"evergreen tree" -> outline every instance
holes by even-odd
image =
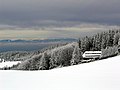
[[[86,48],[85,46],[86,49],[84,50],[89,51],[90,49],[90,44],[89,39],[86,35],[85,42],[85,44]]]
[[[80,37],[78,41],[79,47],[80,49],[81,47],[81,41]]]
[[[113,43],[114,45],[118,45],[118,42],[120,37],[120,33],[116,33],[114,36],[114,40]]]
[[[39,69],[42,70],[49,70],[50,64],[49,65],[50,60],[48,59],[50,59],[46,52],[45,51],[42,55],[40,62],[40,64]]]
[[[119,37],[118,46],[118,54],[120,54],[120,39]]]
[[[95,49],[96,51],[95,47],[96,43],[96,39],[94,35],[92,38],[92,49],[90,49],[94,51]]]
[[[91,37],[89,37],[89,50],[92,50],[93,46],[93,38]]]
[[[102,37],[101,48],[101,49],[105,49],[107,44],[106,41],[107,41],[106,37],[106,33],[104,33]]]
[[[115,32],[112,30],[110,30],[108,36],[109,34],[109,39],[110,37],[108,46],[113,46],[113,41],[115,40],[113,40]]]
[[[75,46],[72,56],[71,63],[71,65],[75,65],[81,62],[82,58],[82,56],[80,48],[77,46],[79,45]]]
[[[95,36],[95,50],[101,50],[101,37],[99,33]]]
[[[82,38],[81,41],[81,48],[82,52],[85,52],[86,50],[85,39],[86,38]]]
[[[87,36],[81,40],[81,51],[83,52],[91,50],[90,49],[90,41],[88,37]]]
[[[73,43],[60,47],[53,49],[50,53],[51,56],[50,61],[50,69],[57,67],[69,66],[71,63],[72,54],[74,50],[75,45],[79,43]]]

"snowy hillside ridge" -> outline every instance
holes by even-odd
[[[22,62],[20,65],[18,65],[17,69],[22,70],[48,70],[50,69],[59,67],[70,66],[71,64],[72,55],[74,50],[75,46],[78,46],[78,43],[76,42],[74,42],[63,46],[57,47],[53,49],[44,51],[45,52],[38,54],[40,55],[35,55],[31,58]]]
[[[0,70],[0,85],[1,90],[116,90],[120,90],[120,70],[119,72],[120,66],[120,56],[115,56],[117,57],[114,57],[98,61],[90,63],[77,65],[69,67],[66,67],[58,69],[54,69],[46,71],[31,71],[33,72],[25,71],[7,70],[8,71],[2,70]],[[30,83],[33,82],[35,83]],[[19,86],[19,89],[18,88]]]

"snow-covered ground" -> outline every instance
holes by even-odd
[[[1,62],[0,64],[0,68],[9,67],[13,67],[11,66],[16,65],[22,61],[7,61],[5,62]]]
[[[115,57],[104,60],[94,62],[73,66],[57,69],[55,69],[47,71],[8,71],[1,70],[0,73],[0,90],[120,90],[120,56],[116,56],[118,57]]]

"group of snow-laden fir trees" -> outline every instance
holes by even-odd
[[[25,70],[47,70],[60,67],[75,65],[81,63],[82,57],[82,55],[77,42],[74,43],[71,43],[64,46],[58,47],[51,50],[47,50],[44,52],[37,55],[35,55],[31,58],[28,60],[23,61],[22,63],[17,66],[18,67],[14,69]]]
[[[103,59],[105,57],[113,56],[117,54],[118,52],[119,54],[118,49],[119,47],[120,49],[120,30],[110,30],[107,32],[102,32],[97,34],[93,36],[87,37],[89,36],[87,36],[83,38],[79,39],[78,44],[79,42],[79,48],[80,48],[82,52],[89,51],[102,51],[102,55]]]
[[[110,30],[109,32],[105,32],[99,33],[93,36],[88,37],[88,36],[81,38],[76,42],[71,43],[62,45],[52,48],[45,49],[44,51],[35,53],[35,52],[30,53],[26,53],[26,55],[25,56],[21,55],[22,57],[22,61],[21,63],[10,68],[10,69],[21,70],[49,70],[55,68],[63,67],[67,66],[76,65],[82,63],[84,61],[82,56],[85,51],[102,51],[102,54],[101,59],[110,57],[115,56],[120,54],[120,30]],[[12,53],[11,55],[15,56],[15,52],[14,55]],[[19,59],[20,61],[20,56]],[[28,58],[25,58],[26,57]]]

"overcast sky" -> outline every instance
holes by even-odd
[[[11,28],[14,29],[15,28],[15,29],[20,31],[20,29],[17,28],[32,28],[34,30],[33,28],[42,28],[42,31],[45,31],[43,28],[46,28],[47,27],[48,28],[48,27],[59,27],[59,30],[61,26],[63,30],[63,27],[75,27],[76,28],[76,26],[80,25],[84,23],[84,24],[87,23],[87,25],[89,24],[94,24],[95,26],[96,24],[98,25],[99,24],[99,25],[108,25],[108,26],[118,25],[119,26],[120,25],[120,0],[0,0],[0,30],[2,30],[2,31],[0,31],[0,33],[3,32],[4,29],[4,32],[6,34],[6,32],[9,32],[7,30],[5,31],[5,30],[7,28],[7,29],[11,29]],[[53,36],[55,36],[55,32],[56,32],[55,30],[51,30],[51,28],[49,29],[49,33],[50,33],[50,31],[52,31],[53,34],[53,31],[55,31]],[[43,38],[49,38],[49,34],[48,35],[46,33],[47,37],[43,37]],[[2,34],[1,39],[2,37],[7,37],[6,36]],[[81,29],[76,31],[80,31],[80,32],[84,30]],[[58,33],[58,35],[57,35],[58,36],[58,35],[62,35]],[[86,28],[88,27],[86,26]],[[41,31],[41,29],[39,31]],[[99,29],[97,29],[98,31]],[[67,37],[69,37],[69,35]],[[92,28],[91,31],[92,31]],[[64,32],[61,32],[64,33]],[[9,35],[8,35],[9,38]],[[73,31],[72,32],[73,33]]]

